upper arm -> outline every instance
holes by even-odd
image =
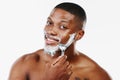
[[[24,57],[23,57],[19,59],[14,63],[14,65],[12,67],[11,72],[10,70],[9,80],[26,80],[27,70],[26,65],[24,63]]]

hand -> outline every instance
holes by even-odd
[[[69,62],[67,60],[66,62],[67,56],[61,56],[59,57],[54,61],[50,64],[51,63],[47,63],[45,67],[44,78],[44,80],[69,80],[70,77],[72,73],[71,68],[71,66]]]

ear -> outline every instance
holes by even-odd
[[[80,30],[76,32],[75,40],[78,40],[82,38],[84,34],[84,30]]]

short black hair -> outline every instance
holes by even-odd
[[[64,2],[62,3],[61,3],[55,6],[55,8],[59,8],[67,11],[74,15],[84,22],[85,21],[86,23],[86,13],[84,9],[79,5],[74,3],[68,2]]]

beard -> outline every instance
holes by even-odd
[[[64,55],[65,50],[72,44],[75,40],[74,40],[76,33],[70,34],[70,38],[68,40],[66,44],[62,44],[61,41],[62,39],[59,37],[54,37],[51,35],[46,34],[46,31],[45,34],[45,38],[51,38],[56,40],[59,41],[58,45],[54,46],[45,44],[44,51],[48,54],[52,56],[54,56],[57,52],[56,51],[60,50],[61,51],[61,55]]]
[[[55,41],[56,41],[57,44],[56,45],[52,45],[48,44],[45,43],[44,50],[44,52],[52,56],[54,56],[57,52],[59,49],[59,44],[61,40],[61,38],[56,36],[53,36],[47,33],[45,32],[47,31],[44,31],[45,39],[51,39]]]
[[[45,45],[44,50],[46,53],[52,56],[54,56],[59,49],[59,46],[58,45],[54,46],[49,45]]]

